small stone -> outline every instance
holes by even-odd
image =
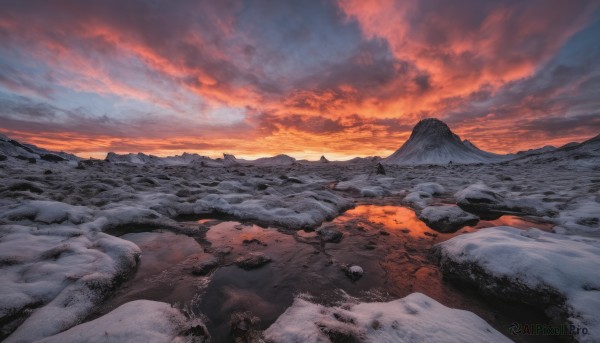
[[[362,267],[355,265],[349,266],[345,265],[342,269],[348,278],[353,281],[356,281],[362,277],[364,272],[362,268]]]

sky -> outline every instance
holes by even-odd
[[[218,157],[224,152],[247,158],[284,153],[299,158],[316,159],[322,155],[334,160],[360,156],[387,156],[402,145],[419,119],[434,117],[445,121],[456,133],[485,150],[502,153],[584,140],[600,133],[600,0],[423,0],[255,1],[127,0],[0,0],[0,131],[9,137],[54,150],[63,150],[85,157],[103,158],[107,152],[144,152],[161,156],[192,152]]]

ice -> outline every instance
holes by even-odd
[[[107,314],[90,322],[78,325],[60,333],[38,341],[40,343],[99,342],[154,342],[158,343],[167,342],[184,342],[188,339],[196,338],[195,342],[208,342],[207,337],[200,335],[196,337],[187,337],[186,331],[195,325],[199,328],[204,327],[201,322],[194,323],[184,316],[180,311],[165,303],[146,300],[138,300],[124,304]]]
[[[293,303],[264,333],[266,339],[275,343],[349,341],[384,342],[442,342],[446,343],[459,342],[510,342],[510,340],[498,332],[483,320],[471,312],[449,308],[420,293],[413,293],[404,298],[385,303],[369,303],[347,304],[336,307],[327,307],[309,302],[301,298],[296,298]]]
[[[494,227],[480,230],[474,233],[461,235],[435,246],[437,256],[441,268],[446,275],[473,283],[485,292],[507,299],[531,303],[538,306],[547,307],[551,304],[560,308],[556,320],[560,322],[560,315],[566,316],[572,325],[588,329],[588,335],[578,335],[579,342],[598,342],[600,338],[600,269],[598,263],[600,259],[600,240],[572,235],[568,236],[545,232],[535,229],[524,231],[510,227]]]

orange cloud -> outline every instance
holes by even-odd
[[[171,2],[57,1],[32,4],[7,4],[0,16],[0,50],[9,62],[0,72],[0,129],[41,146],[97,156],[112,150],[121,152],[141,150],[161,155],[193,150],[214,156],[224,151],[249,156],[289,153],[297,157],[385,155],[400,147],[419,118],[434,116],[448,121],[452,128],[484,149],[501,152],[584,139],[600,126],[594,118],[598,85],[594,53],[582,52],[565,62],[559,58],[575,35],[589,27],[598,6],[592,2],[540,1],[495,2],[460,0],[395,1],[391,0],[289,3],[283,2],[267,7],[245,6],[240,2]],[[80,105],[89,93],[114,106]],[[559,135],[550,130],[561,125],[567,123],[569,129]]]

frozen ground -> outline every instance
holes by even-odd
[[[484,218],[497,215],[497,211],[508,211],[553,222],[556,233],[546,234],[551,238],[535,241],[541,246],[550,247],[556,239],[594,246],[600,234],[600,167],[586,163],[532,163],[515,161],[509,163],[442,166],[385,166],[386,175],[376,175],[374,163],[368,160],[346,163],[293,162],[282,157],[276,160],[286,160],[285,165],[273,165],[273,160],[257,165],[238,163],[208,165],[200,163],[184,165],[116,163],[89,161],[77,164],[72,161],[54,163],[39,158],[35,163],[10,156],[0,163],[0,324],[8,342],[29,342],[59,333],[78,324],[135,270],[139,254],[137,245],[106,233],[116,232],[125,233],[143,227],[168,228],[195,236],[201,228],[184,227],[177,220],[202,217],[224,217],[287,229],[315,228],[353,206],[355,201],[376,203],[393,199],[411,206],[419,215],[426,206],[446,206],[455,204]],[[575,259],[582,248],[563,245],[562,259]],[[598,258],[580,260],[573,268],[584,270],[598,266]],[[540,279],[560,270],[540,269]],[[481,240],[481,251],[486,251],[491,242]],[[524,246],[514,245],[515,253],[521,253]],[[484,230],[463,237],[482,235]]]

